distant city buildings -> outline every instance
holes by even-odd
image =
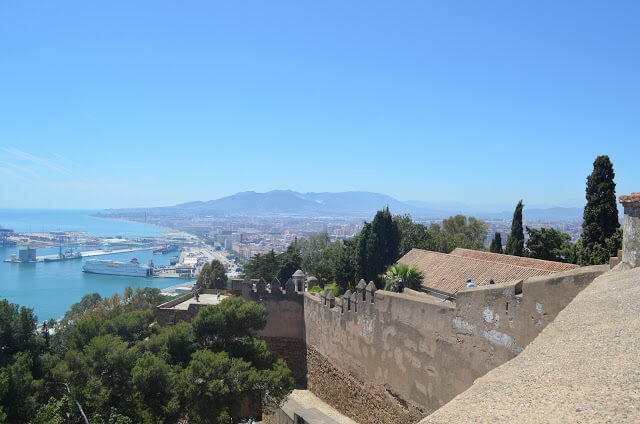
[[[295,240],[326,232],[331,241],[351,239],[361,231],[364,219],[353,217],[337,217],[271,216],[267,217],[227,216],[163,215],[145,215],[146,223],[185,231],[204,236],[208,242],[242,259],[248,259],[258,254],[266,254],[272,250],[278,253],[283,252]],[[551,227],[569,234],[574,242],[578,240],[582,232],[581,221],[525,221],[524,225],[532,228]],[[485,219],[489,229],[485,243],[488,247],[496,232],[500,233],[504,245],[510,232],[511,218]],[[415,217],[415,221],[428,226],[433,223],[441,223],[442,219],[432,219]],[[138,215],[122,216],[131,220],[138,220]],[[525,233],[525,239],[529,236]]]

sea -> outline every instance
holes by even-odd
[[[155,256],[151,250],[137,251],[64,261],[31,263],[7,263],[3,261],[18,252],[20,246],[0,249],[0,298],[33,309],[38,318],[38,322],[61,318],[73,303],[78,302],[84,295],[96,292],[105,298],[117,293],[122,294],[127,286],[134,288],[154,287],[161,289],[184,283],[186,279],[129,277],[89,274],[82,272],[82,265],[89,259],[104,259],[120,261],[129,261],[134,257],[144,264],[151,258],[156,265],[169,265],[170,258],[177,254],[174,252]],[[145,224],[98,218],[89,216],[98,211],[88,210],[46,210],[24,209],[0,209],[0,227],[12,229],[16,232],[84,231],[90,234],[105,237],[159,236],[168,231],[167,229]],[[37,256],[57,254],[59,248],[37,248]]]

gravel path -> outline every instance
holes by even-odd
[[[640,423],[640,267],[629,271],[612,271],[599,277],[579,294],[557,317],[520,355],[477,380],[473,386],[421,422],[424,423]]]

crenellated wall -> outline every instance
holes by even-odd
[[[232,280],[232,293],[241,296],[246,300],[250,300],[263,305],[267,312],[267,323],[264,329],[259,331],[256,335],[257,339],[264,340],[269,350],[275,357],[284,359],[291,370],[294,378],[299,387],[305,386],[307,370],[306,364],[305,325],[303,308],[304,308],[303,297],[301,293],[296,292],[292,281],[287,282],[284,290],[280,287],[280,283],[275,279],[268,288],[264,280],[245,280]]]
[[[456,304],[414,292],[400,294],[384,291],[364,290],[348,298],[337,299],[309,293],[304,294],[304,317],[307,345],[341,371],[367,386],[383,388],[409,410],[418,410],[425,414],[435,410],[466,389],[480,376],[514,357],[587,285],[596,277],[607,270],[608,266],[595,266],[516,282],[470,289],[458,293]],[[331,390],[331,383],[323,384],[324,374],[309,369],[309,386],[317,396],[332,404],[343,404],[350,393]]]

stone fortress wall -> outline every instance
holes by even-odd
[[[262,279],[258,280],[232,280],[232,293],[241,296],[246,300],[250,300],[263,305],[267,312],[267,323],[264,329],[258,332],[257,337],[265,342],[269,350],[275,357],[284,359],[291,370],[298,387],[306,387],[306,376],[307,372],[306,363],[305,327],[303,298],[294,285],[293,281],[289,280],[283,289],[276,278],[268,287],[266,282]]]
[[[459,292],[455,303],[407,289],[401,294],[376,290],[373,284],[366,285],[361,281],[356,292],[348,292],[340,299],[328,292],[316,293],[304,292],[304,287],[289,280],[283,289],[275,279],[269,288],[264,280],[233,280],[232,293],[262,304],[267,310],[267,326],[257,334],[277,358],[283,358],[291,368],[298,387],[307,387],[322,399],[359,422],[383,423],[394,422],[415,422],[440,407],[472,385],[477,378],[514,357],[539,334],[572,299],[595,278],[610,268],[606,265],[590,267],[502,284],[469,289]]]
[[[527,280],[461,291],[455,304],[413,291],[401,294],[375,290],[373,283],[350,298],[334,299],[308,293],[304,294],[304,318],[306,325],[306,342],[308,349],[318,353],[339,370],[366,386],[381,388],[400,402],[408,412],[415,411],[423,416],[435,410],[472,385],[475,379],[516,356],[585,287],[594,279],[607,270],[609,266],[594,266]],[[310,389],[319,397],[333,405],[343,403],[346,393],[336,393],[330,389],[333,384],[323,384],[324,373],[315,373],[310,368]]]

